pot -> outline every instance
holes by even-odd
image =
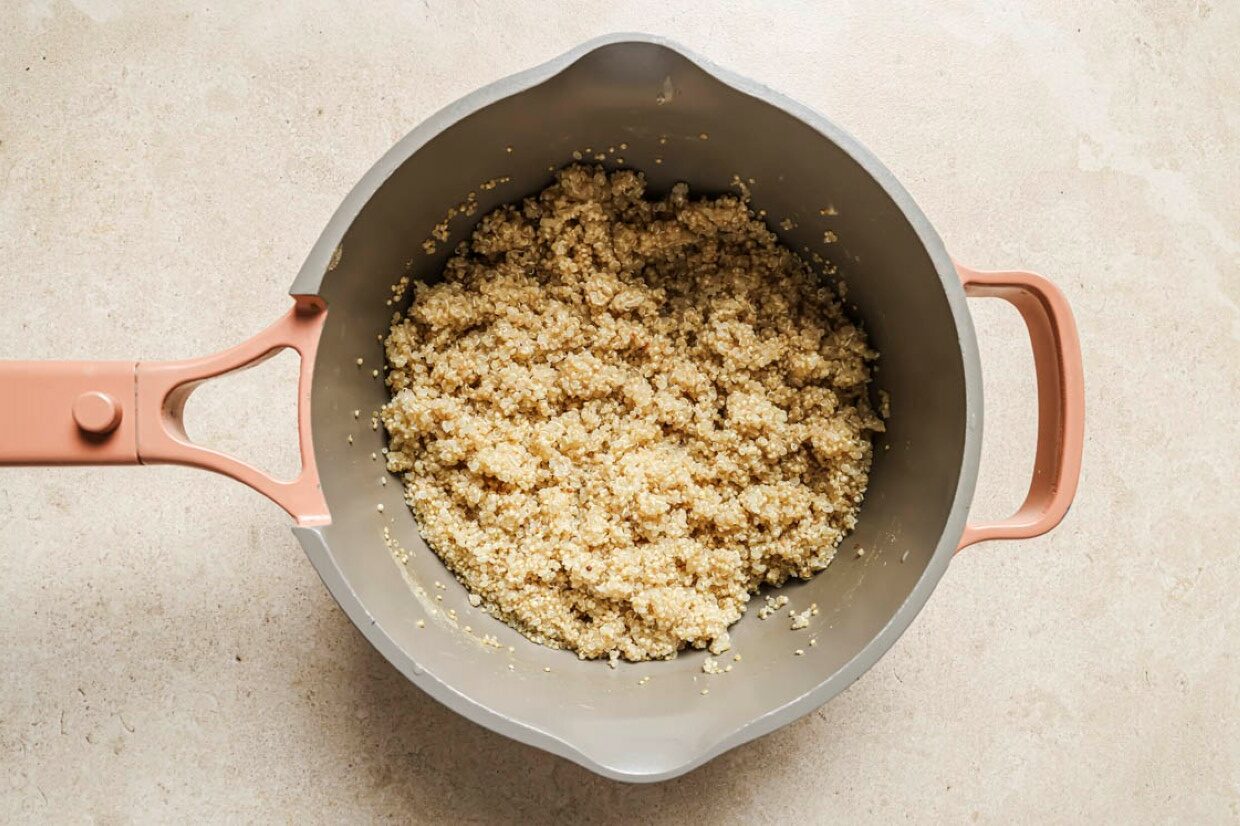
[[[1072,501],[1079,473],[1084,420],[1081,357],[1072,314],[1058,289],[1030,272],[981,272],[957,265],[909,195],[870,153],[827,119],[759,85],[737,77],[660,38],[626,35],[594,40],[544,65],[475,91],[418,126],[368,172],[335,213],[292,285],[293,306],[272,326],[236,348],[205,358],[174,362],[0,362],[0,463],[178,463],[226,474],[270,497],[296,520],[294,532],[331,593],[369,641],[416,685],[454,710],[502,734],[564,756],[602,775],[633,782],[670,778],[812,711],[848,686],[889,648],[921,609],[956,551],[977,541],[1034,537],[1056,526]],[[375,410],[387,400],[383,382],[371,374],[384,361],[378,337],[391,321],[390,286],[411,264],[415,277],[439,271],[451,244],[426,254],[421,243],[467,192],[477,192],[478,212],[450,223],[455,243],[485,211],[545,187],[557,168],[588,149],[604,153],[604,165],[642,168],[654,193],[686,180],[697,193],[728,190],[735,174],[752,181],[752,197],[791,248],[830,258],[848,284],[848,299],[882,356],[876,382],[892,397],[888,432],[880,437],[858,527],[825,573],[782,589],[799,608],[819,604],[807,634],[749,613],[732,630],[733,646],[744,658],[704,696],[703,652],[615,668],[536,645],[468,603],[467,595],[422,541],[397,485],[378,485],[383,435],[351,412]],[[991,524],[966,521],[978,469],[983,417],[979,356],[966,296],[995,296],[1015,304],[1029,328],[1037,376],[1039,429],[1034,475],[1027,499],[1012,518]],[[302,468],[295,480],[279,481],[230,456],[193,445],[181,424],[185,399],[204,380],[257,363],[286,347],[301,354],[298,419]],[[409,555],[404,566],[393,557],[397,546]],[[827,228],[840,240],[823,243]]]

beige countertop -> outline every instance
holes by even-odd
[[[306,3],[299,13],[248,3],[140,3],[135,0],[14,0],[0,11],[0,358],[174,358],[207,353],[252,335],[285,306],[287,286],[336,205],[371,163],[420,120],[473,88],[545,60],[594,35],[623,29],[657,32],[823,111],[869,146],[909,188],[959,259],[980,267],[1029,267],[1054,278],[1073,303],[1082,333],[1089,411],[1084,471],[1076,505],[1060,530],[1035,541],[977,546],[960,555],[911,629],[872,671],[826,707],[685,777],[650,788],[617,784],[470,724],[418,692],[365,643],[322,587],[274,504],[223,478],[179,468],[0,469],[0,821],[114,822],[133,820],[417,821],[838,822],[1240,821],[1240,313],[1240,3],[1166,3],[733,3],[728,9],[676,3]],[[1018,501],[1032,461],[1034,389],[1027,340],[1014,311],[997,302],[973,301],[985,367],[987,432],[975,513],[998,516]],[[189,411],[194,436],[279,469],[293,461],[291,356],[204,390]]]

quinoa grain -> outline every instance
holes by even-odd
[[[576,165],[557,172],[555,184],[537,195],[489,213],[447,263],[439,284],[415,283],[412,305],[393,324],[385,342],[389,402],[379,415],[389,436],[386,468],[400,477],[423,537],[461,581],[496,615],[541,644],[574,650],[582,657],[669,658],[685,646],[727,651],[729,626],[745,613],[751,592],[823,570],[852,526],[868,480],[872,433],[884,430],[866,396],[875,354],[831,290],[734,195],[692,201],[683,183],[662,200],[647,200],[643,175]]]

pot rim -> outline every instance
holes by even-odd
[[[946,523],[931,559],[909,595],[878,634],[847,663],[804,694],[737,727],[688,759],[675,764],[639,769],[613,765],[557,735],[480,704],[422,669],[377,623],[369,613],[337,564],[321,527],[293,527],[293,531],[332,596],[371,644],[416,686],[456,712],[500,734],[561,756],[607,778],[630,782],[655,782],[679,776],[735,747],[770,732],[820,707],[855,681],[887,652],[919,613],[946,570],[962,535],[977,481],[983,420],[981,369],[975,331],[955,267],[933,225],[892,173],[860,142],[819,113],[767,87],[722,68],[664,37],[639,33],[617,33],[594,38],[545,63],[487,85],[446,106],[416,126],[376,162],[347,195],[326,226],[289,290],[293,296],[316,295],[347,230],[376,191],[416,151],[455,123],[496,102],[542,84],[595,50],[622,43],[652,44],[674,52],[720,82],[792,115],[840,147],[874,179],[900,208],[935,266],[954,320],[964,373],[966,422],[957,487]]]

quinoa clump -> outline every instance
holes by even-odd
[[[869,402],[870,364],[877,356],[829,287],[734,195],[692,200],[682,183],[661,200],[647,200],[641,173],[574,165],[541,193],[489,213],[447,263],[440,283],[417,283],[409,311],[396,316],[385,343],[391,401],[380,412],[389,440],[387,470],[400,475],[422,537],[487,610],[539,643],[576,651],[581,657],[668,658],[685,646],[727,651],[729,626],[740,618],[756,589],[824,570],[854,522],[869,478],[872,434],[884,428]]]

